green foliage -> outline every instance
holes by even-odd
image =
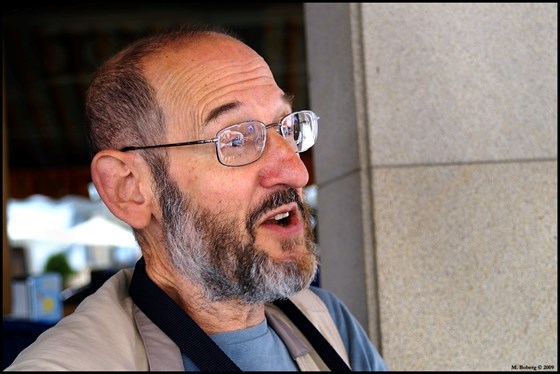
[[[44,272],[56,272],[61,274],[63,280],[66,280],[68,276],[74,274],[74,270],[70,266],[65,253],[61,252],[52,255],[48,258],[44,268]]]

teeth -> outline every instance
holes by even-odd
[[[289,216],[289,212],[284,212],[286,213],[281,213],[274,216],[274,219],[278,221],[279,220],[283,219]]]

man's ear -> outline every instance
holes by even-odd
[[[142,158],[133,153],[127,153],[114,150],[102,150],[94,156],[91,165],[91,173],[94,184],[102,200],[113,214],[134,228],[141,229],[149,224],[152,214],[152,194],[150,186],[150,180],[149,168]]]

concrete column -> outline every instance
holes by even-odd
[[[337,293],[363,324],[392,370],[507,370],[552,365],[557,369],[557,3],[468,4],[454,3],[381,4],[377,3],[330,4],[310,3],[305,5],[307,45],[311,108],[321,116],[319,139],[314,151],[318,192],[318,234],[322,263],[322,286]]]

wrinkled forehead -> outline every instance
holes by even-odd
[[[246,100],[255,101],[260,100],[262,105],[269,105],[265,101],[270,97],[282,98],[282,91],[278,88],[269,67],[261,56],[244,44],[227,36],[211,34],[188,42],[181,42],[167,47],[148,59],[145,65],[145,73],[150,83],[156,90],[158,102],[162,105],[168,123],[197,123],[200,127],[215,108],[234,102]],[[249,91],[254,95],[246,95]]]

